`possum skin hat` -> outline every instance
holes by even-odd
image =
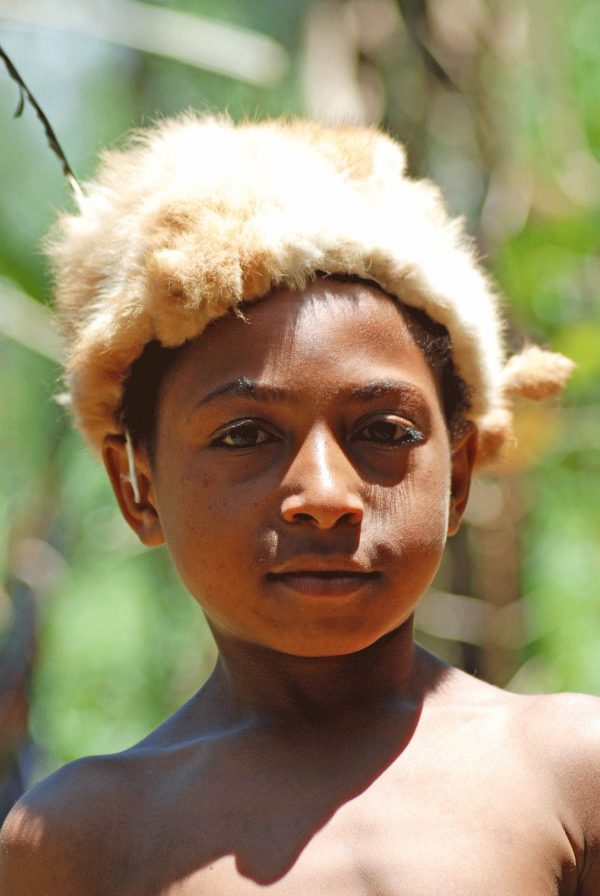
[[[61,216],[46,246],[53,265],[58,314],[66,340],[66,377],[76,423],[97,453],[108,434],[123,434],[120,413],[124,385],[133,363],[152,339],[172,348],[198,336],[211,321],[280,287],[300,289],[317,276],[349,275],[371,281],[405,304],[419,308],[449,330],[455,367],[469,388],[471,406],[467,415],[479,428],[479,466],[493,462],[512,433],[512,399],[519,395],[537,399],[559,392],[574,366],[565,357],[532,346],[507,360],[499,299],[480,267],[460,221],[448,218],[438,189],[429,182],[407,177],[403,147],[376,129],[326,126],[303,120],[235,124],[227,118],[185,115],[133,135],[127,149],[104,153],[96,179],[84,184],[77,213]]]

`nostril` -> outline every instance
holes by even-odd
[[[321,508],[315,508],[313,512],[297,511],[288,509],[283,511],[282,515],[285,520],[290,523],[309,523],[320,528],[330,528],[337,525],[355,525],[360,523],[362,519],[362,512],[353,510],[346,511],[341,513],[334,510],[328,510]]]

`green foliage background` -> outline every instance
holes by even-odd
[[[600,255],[600,6],[593,0],[446,0],[314,2],[174,0],[153,5],[188,12],[269,34],[287,51],[290,66],[277,83],[262,87],[78,33],[73,29],[16,21],[9,3],[0,4],[0,38],[50,118],[80,179],[91,174],[98,150],[116,143],[130,127],[188,108],[227,110],[233,117],[320,112],[321,90],[307,87],[306,67],[319,59],[319,43],[343,34],[364,119],[375,118],[407,144],[411,169],[440,181],[453,212],[465,215],[509,304],[516,344],[520,332],[570,355],[579,365],[563,402],[539,412],[523,407],[520,443],[503,474],[505,503],[518,499],[521,510],[506,526],[518,525],[519,628],[499,673],[488,676],[517,689],[574,689],[597,693],[600,688],[600,458]],[[143,551],[121,521],[102,469],[84,450],[54,396],[61,390],[51,346],[27,348],[26,296],[44,305],[50,302],[49,276],[38,247],[58,208],[69,204],[68,187],[31,111],[13,123],[17,88],[2,75],[0,83],[0,365],[0,557],[7,591],[0,605],[0,649],[11,633],[11,580],[18,577],[30,586],[38,610],[39,634],[30,719],[31,734],[43,757],[38,774],[82,754],[119,749],[138,739],[197,688],[210,669],[215,653],[202,616],[175,578],[163,551]],[[459,663],[469,655],[467,637],[462,651],[425,630],[423,639]],[[478,538],[475,523],[466,530],[464,563],[478,569]],[[485,673],[486,637],[476,640],[476,659]],[[25,295],[25,306],[7,301],[16,290]]]

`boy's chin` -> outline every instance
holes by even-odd
[[[386,643],[398,635],[399,640],[405,637],[408,645],[412,643],[412,613],[407,618],[386,627],[374,629],[370,627],[361,630],[343,631],[321,631],[310,633],[299,633],[290,631],[256,641],[234,636],[233,641],[245,642],[247,647],[299,658],[314,659],[357,655]],[[220,644],[222,636],[213,628],[217,644]]]

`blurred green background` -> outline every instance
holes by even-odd
[[[498,474],[476,481],[465,528],[452,542],[435,587],[422,603],[417,620],[420,641],[448,659],[498,684],[522,691],[566,689],[600,693],[600,197],[600,4],[594,0],[318,0],[137,2],[0,0],[0,40],[45,110],[79,179],[91,175],[98,150],[116,144],[129,128],[190,107],[252,117],[286,113],[380,124],[407,144],[411,170],[440,182],[452,212],[466,217],[483,256],[507,298],[515,347],[528,337],[570,355],[579,366],[561,403],[519,407],[519,439]],[[39,244],[59,208],[70,204],[69,189],[31,108],[14,121],[18,89],[0,70],[0,565],[0,769],[18,760],[32,779],[79,755],[121,749],[145,734],[197,688],[213,666],[214,650],[201,614],[172,574],[165,552],[142,549],[121,520],[102,468],[87,454],[59,403],[59,344],[49,325],[50,282]]]

